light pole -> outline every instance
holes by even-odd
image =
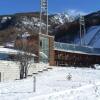
[[[82,37],[85,36],[86,31],[85,26],[85,20],[84,16],[81,16],[80,14],[79,24],[80,22],[80,45],[83,46],[81,45],[86,45],[85,41],[85,37],[83,41]]]

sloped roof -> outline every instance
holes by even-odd
[[[8,48],[0,47],[0,53],[13,54],[15,55],[19,53],[23,53],[21,54],[25,53],[25,52],[13,49]],[[35,54],[31,54],[33,56],[37,56]],[[28,54],[28,53],[27,52],[27,54]]]

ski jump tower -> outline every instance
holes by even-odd
[[[80,14],[80,21],[79,19],[80,27],[80,45],[83,46],[81,45],[86,45],[84,36],[86,32],[85,25],[85,20],[84,16],[81,16]],[[82,40],[82,38],[83,38],[83,39]]]

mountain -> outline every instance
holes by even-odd
[[[54,32],[53,34],[55,34],[55,40],[60,42],[64,42],[73,43],[76,41],[76,38],[79,38],[79,28],[80,30],[79,18],[78,18],[72,22],[66,23],[65,23],[62,25],[61,25],[58,27],[57,28]],[[89,14],[84,16],[85,20],[86,33],[87,35],[88,30],[93,26],[99,26],[100,24],[100,11],[97,11],[97,12]]]
[[[62,24],[70,22],[72,22],[78,17],[76,16],[70,15],[70,13],[66,12],[62,12],[64,13],[59,13],[51,15],[50,14],[51,18],[50,16],[50,21],[56,24]]]
[[[19,13],[11,15],[6,15],[0,16],[0,43],[8,42],[10,41],[14,41],[18,33],[19,34],[24,32],[28,32],[30,34],[37,34],[39,31],[40,21],[39,17],[40,19],[39,14],[40,16],[39,12],[32,12],[28,13]],[[74,21],[75,19],[75,17],[70,15],[67,13],[60,13],[56,14],[53,14],[49,15],[49,34],[51,34],[51,36],[56,27],[60,26],[58,25],[63,25],[64,23],[68,23]],[[45,33],[46,25],[46,20],[44,15],[42,25],[42,29],[43,33]]]
[[[15,38],[16,40],[17,35],[23,33],[28,32],[30,34],[38,34],[39,32],[40,21],[39,12],[30,12],[28,13],[19,13],[11,15],[4,15],[0,16],[0,43],[2,44],[10,42],[14,42]],[[74,43],[78,43],[79,41],[79,14],[74,15],[69,12],[62,12],[64,13],[50,14],[49,17],[49,34],[55,36],[55,41],[61,42]],[[100,11],[98,11],[84,16],[85,18],[86,30],[86,34],[87,34],[89,30],[90,30],[92,26],[96,26],[100,25]],[[45,35],[46,23],[46,16],[43,16],[42,26],[42,30]],[[91,34],[93,33],[88,33]],[[95,44],[94,42],[93,44]]]

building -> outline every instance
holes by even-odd
[[[35,35],[29,36],[28,37],[24,39],[20,38],[17,38],[15,43],[15,47],[21,46],[21,43],[24,43],[25,46],[28,45],[29,49],[33,48],[34,58],[32,61],[33,65],[32,64],[29,70],[29,75],[33,75],[32,74],[34,70],[34,66],[35,66],[40,63],[44,64],[45,67],[46,67],[45,65],[48,64],[51,66],[64,66],[85,67],[92,67],[96,64],[100,64],[100,49],[90,47],[86,46],[75,45],[66,43],[62,43],[56,42],[54,41],[54,37],[52,36],[47,35],[43,34],[39,34]],[[2,47],[0,49],[0,81],[5,81],[10,80],[19,79],[19,68],[18,64],[16,65],[17,64],[13,61],[11,60],[15,60],[13,58],[18,52],[18,50],[10,49]],[[39,68],[41,66],[37,66],[38,68],[38,70],[43,70],[43,68]]]
[[[50,65],[52,65],[52,62],[54,58],[54,37],[52,36],[47,35],[43,34],[33,34],[35,35],[27,36],[29,37],[22,39],[24,38],[20,38],[18,37],[15,42],[15,48],[17,49],[21,47],[23,46],[21,45],[23,45],[31,49],[32,49],[32,53],[36,55],[37,57],[35,59],[36,64],[37,63],[41,62],[46,63],[50,62]]]
[[[55,54],[54,59],[54,65],[61,66],[68,66],[83,67],[93,67],[93,65],[98,64],[100,64],[100,49],[87,46],[74,45],[74,44],[63,43],[55,42],[54,47],[55,45],[54,50],[54,56]]]
[[[56,42],[54,41],[54,37],[52,36],[47,35],[43,34],[39,34],[39,35],[32,36],[28,38],[26,43],[30,45],[30,47],[33,47],[34,49],[34,54],[38,55],[37,56],[37,59],[34,61],[40,63],[38,62],[48,63],[52,66],[78,66],[76,67],[80,66],[81,68],[81,66],[85,67],[84,66],[88,67],[91,66],[91,67],[95,64],[100,64],[100,49],[95,48],[87,46],[77,45],[65,43]],[[17,42],[19,41],[18,39]]]
[[[15,60],[17,59],[14,59],[19,52],[21,53],[19,54],[23,54],[25,52],[21,51],[20,51],[12,49],[1,47],[0,48],[0,83],[2,81],[6,81],[18,79],[20,78],[20,72],[19,63]],[[34,58],[37,56],[34,54],[32,54],[32,59],[33,57],[32,61],[34,64]],[[30,70],[34,67],[30,67],[31,69]]]

